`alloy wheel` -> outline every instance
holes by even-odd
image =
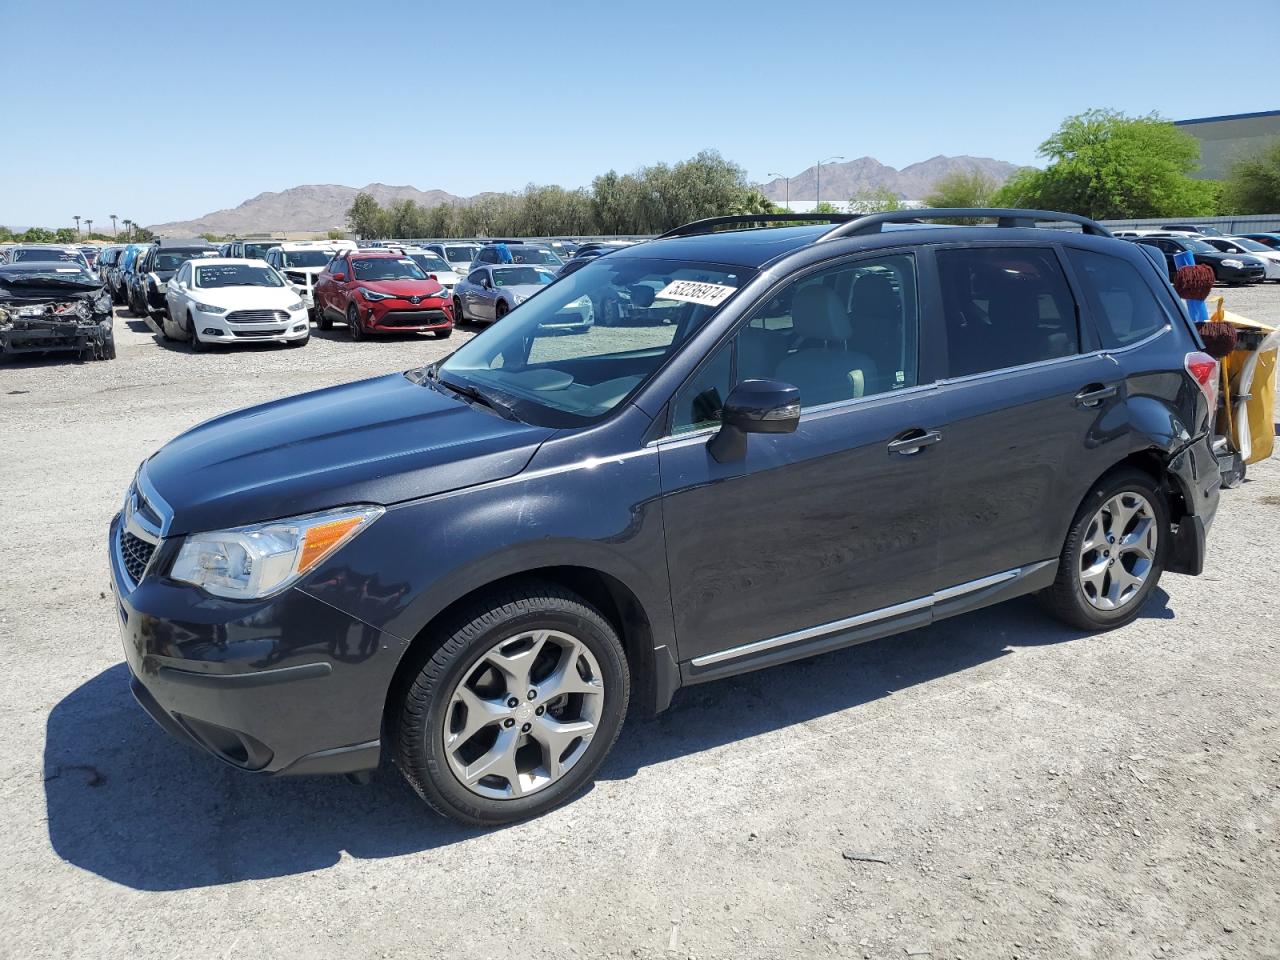
[[[1080,584],[1088,604],[1100,610],[1112,611],[1128,605],[1141,591],[1153,569],[1157,553],[1159,532],[1155,509],[1145,496],[1133,491],[1122,491],[1105,502],[1090,523],[1080,551]]]
[[[455,688],[444,713],[442,736],[450,768],[461,784],[471,792],[491,799],[515,799],[535,793],[557,782],[583,757],[597,729],[604,704],[603,676],[595,657],[580,640],[562,631],[536,628],[500,641],[470,665]]]

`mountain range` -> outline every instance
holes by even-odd
[[[191,220],[155,224],[148,228],[159,236],[182,237],[204,234],[233,235],[273,232],[300,233],[322,233],[331,229],[346,229],[345,214],[356,194],[367,191],[383,206],[408,198],[427,208],[443,203],[465,202],[469,199],[437,189],[423,191],[412,186],[372,183],[360,188],[333,184],[306,184],[281,191],[261,193],[233,208],[219,210]],[[978,170],[1001,184],[1019,167],[1014,164],[989,158],[937,156],[898,170],[869,157],[821,166],[822,197],[834,201],[846,201],[861,191],[887,189],[904,199],[922,199],[941,178],[960,170]],[[791,200],[814,199],[817,186],[816,167],[810,167],[790,179]],[[781,204],[787,198],[786,180],[778,178],[760,186],[766,197]]]
[[[821,165],[821,198],[834,202],[847,201],[862,191],[887,189],[902,199],[922,200],[940,179],[959,171],[976,171],[985,174],[998,184],[1002,184],[1021,167],[1015,164],[990,158],[966,156],[951,157],[939,155],[899,170],[881,163],[873,157],[863,157],[850,161]],[[814,200],[817,195],[817,166],[812,166],[790,178],[789,194],[791,200]],[[760,186],[764,196],[777,203],[783,203],[787,197],[787,184],[785,178],[777,178]]]
[[[261,193],[235,207],[216,211],[191,220],[156,224],[148,228],[159,236],[186,237],[209,233],[220,235],[242,235],[271,232],[324,232],[331,229],[346,230],[345,213],[359,192],[368,192],[383,206],[399,200],[413,200],[425,208],[464,199],[442,190],[423,191],[411,186],[372,183],[360,188],[333,184],[303,185],[277,192]]]

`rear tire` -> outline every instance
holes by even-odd
[[[571,798],[590,781],[617,738],[627,711],[630,682],[627,660],[616,631],[602,615],[579,596],[553,583],[532,582],[484,594],[445,626],[439,643],[424,649],[399,688],[400,699],[390,734],[396,763],[412,787],[439,813],[463,823],[490,827],[542,814]],[[510,766],[493,764],[494,773],[466,785],[460,773],[490,755],[510,758]],[[588,736],[574,740],[561,728],[577,724]],[[472,707],[487,719],[487,724],[473,724]],[[577,692],[555,694],[556,687]]]
[[[1136,619],[1159,581],[1164,568],[1170,536],[1169,508],[1163,493],[1147,473],[1127,467],[1103,478],[1085,497],[1072,522],[1061,556],[1056,581],[1039,595],[1047,611],[1069,625],[1090,633],[1124,626]]]

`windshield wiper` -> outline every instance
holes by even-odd
[[[493,396],[488,394],[471,384],[458,384],[440,377],[437,371],[435,380],[456,393],[490,408],[506,419],[517,422],[521,422],[511,405]]]

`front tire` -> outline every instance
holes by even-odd
[[[315,320],[317,325],[320,330],[327,331],[332,329],[333,322],[326,309],[322,306],[318,305],[315,309]]]
[[[1135,469],[1124,469],[1105,477],[1089,492],[1074,518],[1063,549],[1055,582],[1040,595],[1047,610],[1067,624],[1090,633],[1122,627],[1136,619],[1162,575],[1170,535],[1169,509],[1165,497],[1148,474]]]
[[[455,322],[458,323],[462,323],[467,319],[464,313],[462,302],[460,298],[455,297],[453,302],[454,306]]]
[[[590,781],[617,738],[628,706],[630,678],[623,647],[612,625],[581,597],[555,584],[535,582],[487,594],[445,626],[442,642],[424,650],[415,672],[406,675],[391,740],[397,765],[418,794],[439,813],[466,824],[492,826],[540,815],[569,799]]]
[[[443,340],[450,338],[453,332],[453,327],[435,331],[434,334],[435,338]]]
[[[194,354],[205,352],[208,346],[201,341],[195,322],[192,316],[188,314],[187,320],[189,328],[189,343],[190,351]]]
[[[499,300],[496,305],[495,310],[495,322],[503,319],[509,311],[509,308],[504,300]]]
[[[358,309],[354,304],[350,304],[347,309],[346,313],[347,323],[349,329],[349,333],[353,341],[360,341],[365,338],[365,332],[362,328]]]

